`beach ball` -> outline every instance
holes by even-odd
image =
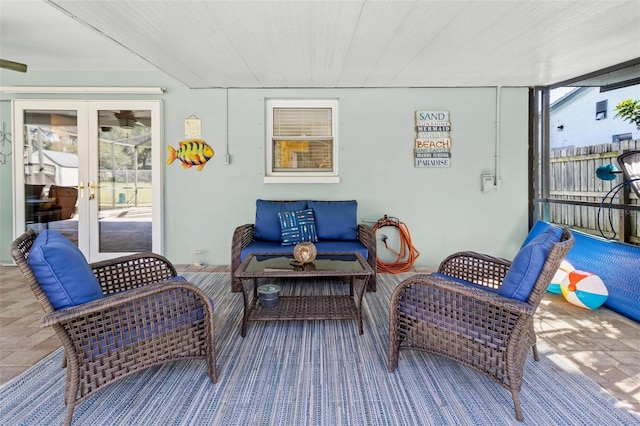
[[[566,275],[561,284],[561,290],[563,295],[568,302],[577,306],[588,309],[595,309],[601,306],[606,300],[608,296],[608,291],[604,283],[598,275],[587,272],[578,270],[573,270]]]
[[[563,260],[551,281],[551,282],[547,290],[548,292],[556,294],[561,294],[561,285],[566,276],[571,272],[575,270],[575,269],[570,263],[565,260]]]

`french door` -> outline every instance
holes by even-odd
[[[75,243],[91,262],[138,252],[152,251],[162,253],[162,220],[161,101],[102,101],[14,100],[12,105],[14,125],[14,232],[16,236],[30,229],[40,232],[45,229],[56,230]]]

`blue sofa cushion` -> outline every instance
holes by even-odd
[[[357,240],[357,201],[353,200],[351,201],[309,201],[307,206],[313,210],[316,223],[316,227],[319,240],[327,240],[352,241]]]
[[[318,253],[343,252],[357,252],[361,254],[365,260],[368,258],[368,251],[364,245],[358,240],[352,241],[333,241],[319,240],[315,245]]]
[[[54,309],[60,309],[81,304],[104,297],[99,283],[81,251],[65,237],[53,230],[46,230],[38,235],[31,248],[28,259],[28,263],[36,278]]]
[[[366,260],[368,257],[368,251],[364,245],[359,241],[318,241],[315,245],[318,253],[339,252],[359,252]],[[261,241],[256,241],[254,240],[241,250],[240,259],[243,261],[248,254],[263,253],[279,253],[292,255],[294,246],[271,242]]]
[[[315,224],[314,213],[312,209],[305,209],[292,212],[279,212],[277,213],[280,224],[282,244],[285,245],[294,245],[300,242],[306,242],[310,241],[314,243],[318,241]]]
[[[497,294],[523,301],[527,301],[548,256],[553,244],[559,242],[559,235],[557,231],[553,229],[549,229],[529,241],[515,256],[499,290]]]
[[[302,210],[307,208],[307,201],[301,201],[281,202],[257,199],[256,204],[256,216],[254,224],[254,238],[260,240],[276,242],[281,243],[281,236],[280,225],[277,214],[282,212]]]
[[[283,245],[280,243],[276,243],[269,241],[264,241],[254,240],[241,250],[240,257],[241,262],[248,254],[263,253],[275,253],[290,254],[292,255],[294,246],[288,245]]]

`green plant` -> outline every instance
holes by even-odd
[[[616,117],[621,117],[625,121],[629,121],[630,123],[635,124],[637,129],[640,130],[640,101],[638,100],[626,99],[617,104],[615,108],[616,113]]]

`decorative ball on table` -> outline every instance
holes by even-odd
[[[547,291],[551,293],[558,294],[562,294],[561,286],[563,281],[569,273],[575,270],[575,269],[570,263],[563,259],[560,266],[552,279]]]
[[[304,265],[313,262],[316,258],[317,254],[317,250],[315,246],[312,242],[298,242],[294,248],[293,253],[294,258],[298,265]]]
[[[568,273],[562,282],[561,287],[562,294],[569,303],[587,309],[596,309],[602,305],[608,297],[608,291],[604,283],[598,275],[579,270],[575,270]]]

